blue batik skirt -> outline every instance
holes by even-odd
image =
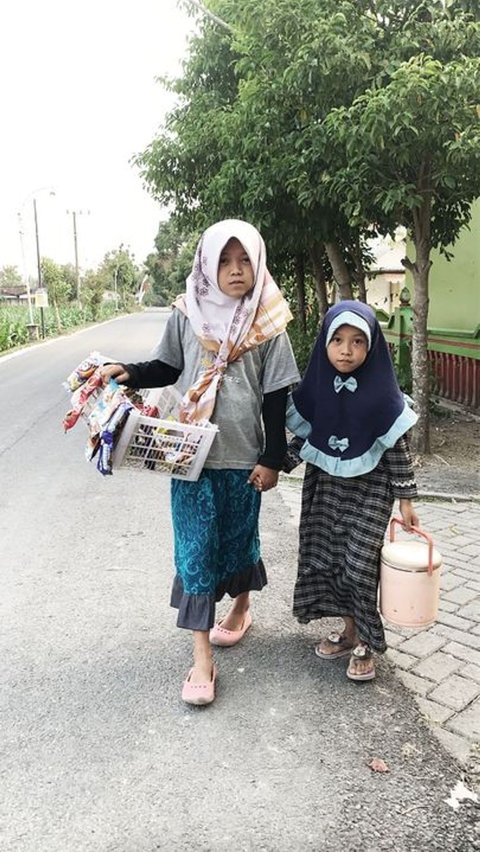
[[[206,631],[215,624],[215,604],[227,593],[232,597],[251,590],[261,590],[267,581],[265,570],[260,554],[258,524],[261,496],[248,482],[250,470],[225,469],[221,470],[205,469],[197,482],[171,480],[171,500],[176,574],[171,595],[171,605],[178,609],[177,625],[183,628]]]

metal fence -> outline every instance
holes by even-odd
[[[431,370],[432,390],[436,396],[462,405],[471,409],[480,409],[480,325],[473,332],[434,328],[428,329],[428,357]],[[403,301],[390,317],[379,315],[379,320],[388,343],[397,371],[404,375],[409,374],[410,368],[413,319],[413,311],[406,292]]]

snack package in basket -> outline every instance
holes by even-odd
[[[97,464],[97,470],[103,475],[111,475],[113,472],[113,453],[119,431],[121,430],[132,408],[131,404],[127,400],[120,403],[113,412],[105,426],[100,433],[100,443]]]
[[[123,425],[129,412],[134,407],[126,396],[122,387],[111,378],[109,382],[102,390],[86,419],[89,435],[85,452],[87,460],[91,460],[99,449],[102,450],[102,440],[105,445],[103,460],[97,468],[103,473],[111,473],[111,454],[118,432]]]
[[[65,416],[63,422],[64,430],[67,431],[75,425],[81,415],[85,413],[86,406],[91,402],[92,395],[94,398],[98,397],[100,390],[103,385],[103,380],[96,371],[83,383],[83,385],[74,392],[71,397],[72,407]]]
[[[124,467],[135,470],[150,470],[176,478],[193,481],[199,478],[212,443],[219,428],[207,420],[200,423],[182,423],[170,417],[160,419],[147,417],[133,410],[120,436],[114,454],[114,467]]]
[[[133,434],[127,456],[122,462],[128,467],[136,460],[140,460],[146,469],[168,473],[186,475],[189,467],[195,458],[202,440],[202,433],[188,431],[188,424],[181,424],[179,420],[180,406],[182,397],[175,387],[167,386],[149,391],[144,398],[143,406],[138,409],[142,416]],[[212,425],[204,421],[194,425],[204,429]],[[158,419],[158,425],[153,424],[151,417]]]
[[[102,355],[97,351],[93,351],[72,371],[63,384],[67,391],[74,392],[84,384],[93,374],[97,368],[112,359],[110,359]]]
[[[179,420],[180,404],[183,397],[174,386],[166,386],[160,388],[150,389],[143,399],[143,406],[140,412],[147,416],[158,417],[162,419]],[[157,413],[150,413],[152,411]]]

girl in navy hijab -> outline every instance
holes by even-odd
[[[383,626],[377,607],[377,591],[381,549],[395,498],[399,498],[399,508],[407,531],[419,523],[410,499],[416,496],[416,487],[406,434],[417,419],[398,385],[386,342],[372,309],[360,301],[343,301],[328,310],[303,379],[293,394],[287,417],[287,426],[296,436],[290,444],[284,469],[288,472],[303,461],[307,462],[302,495],[298,576],[294,596],[294,615],[303,623],[325,617],[343,617],[344,631],[331,633],[315,647],[315,653],[324,661],[350,656],[346,675],[353,680],[371,680],[376,676],[372,651],[383,653],[386,648]]]

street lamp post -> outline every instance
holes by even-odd
[[[36,198],[34,198],[33,201],[34,221],[35,227],[36,254],[37,260],[37,269],[38,285],[38,289],[42,289],[42,279],[41,260],[39,239],[38,220],[37,207]]]

